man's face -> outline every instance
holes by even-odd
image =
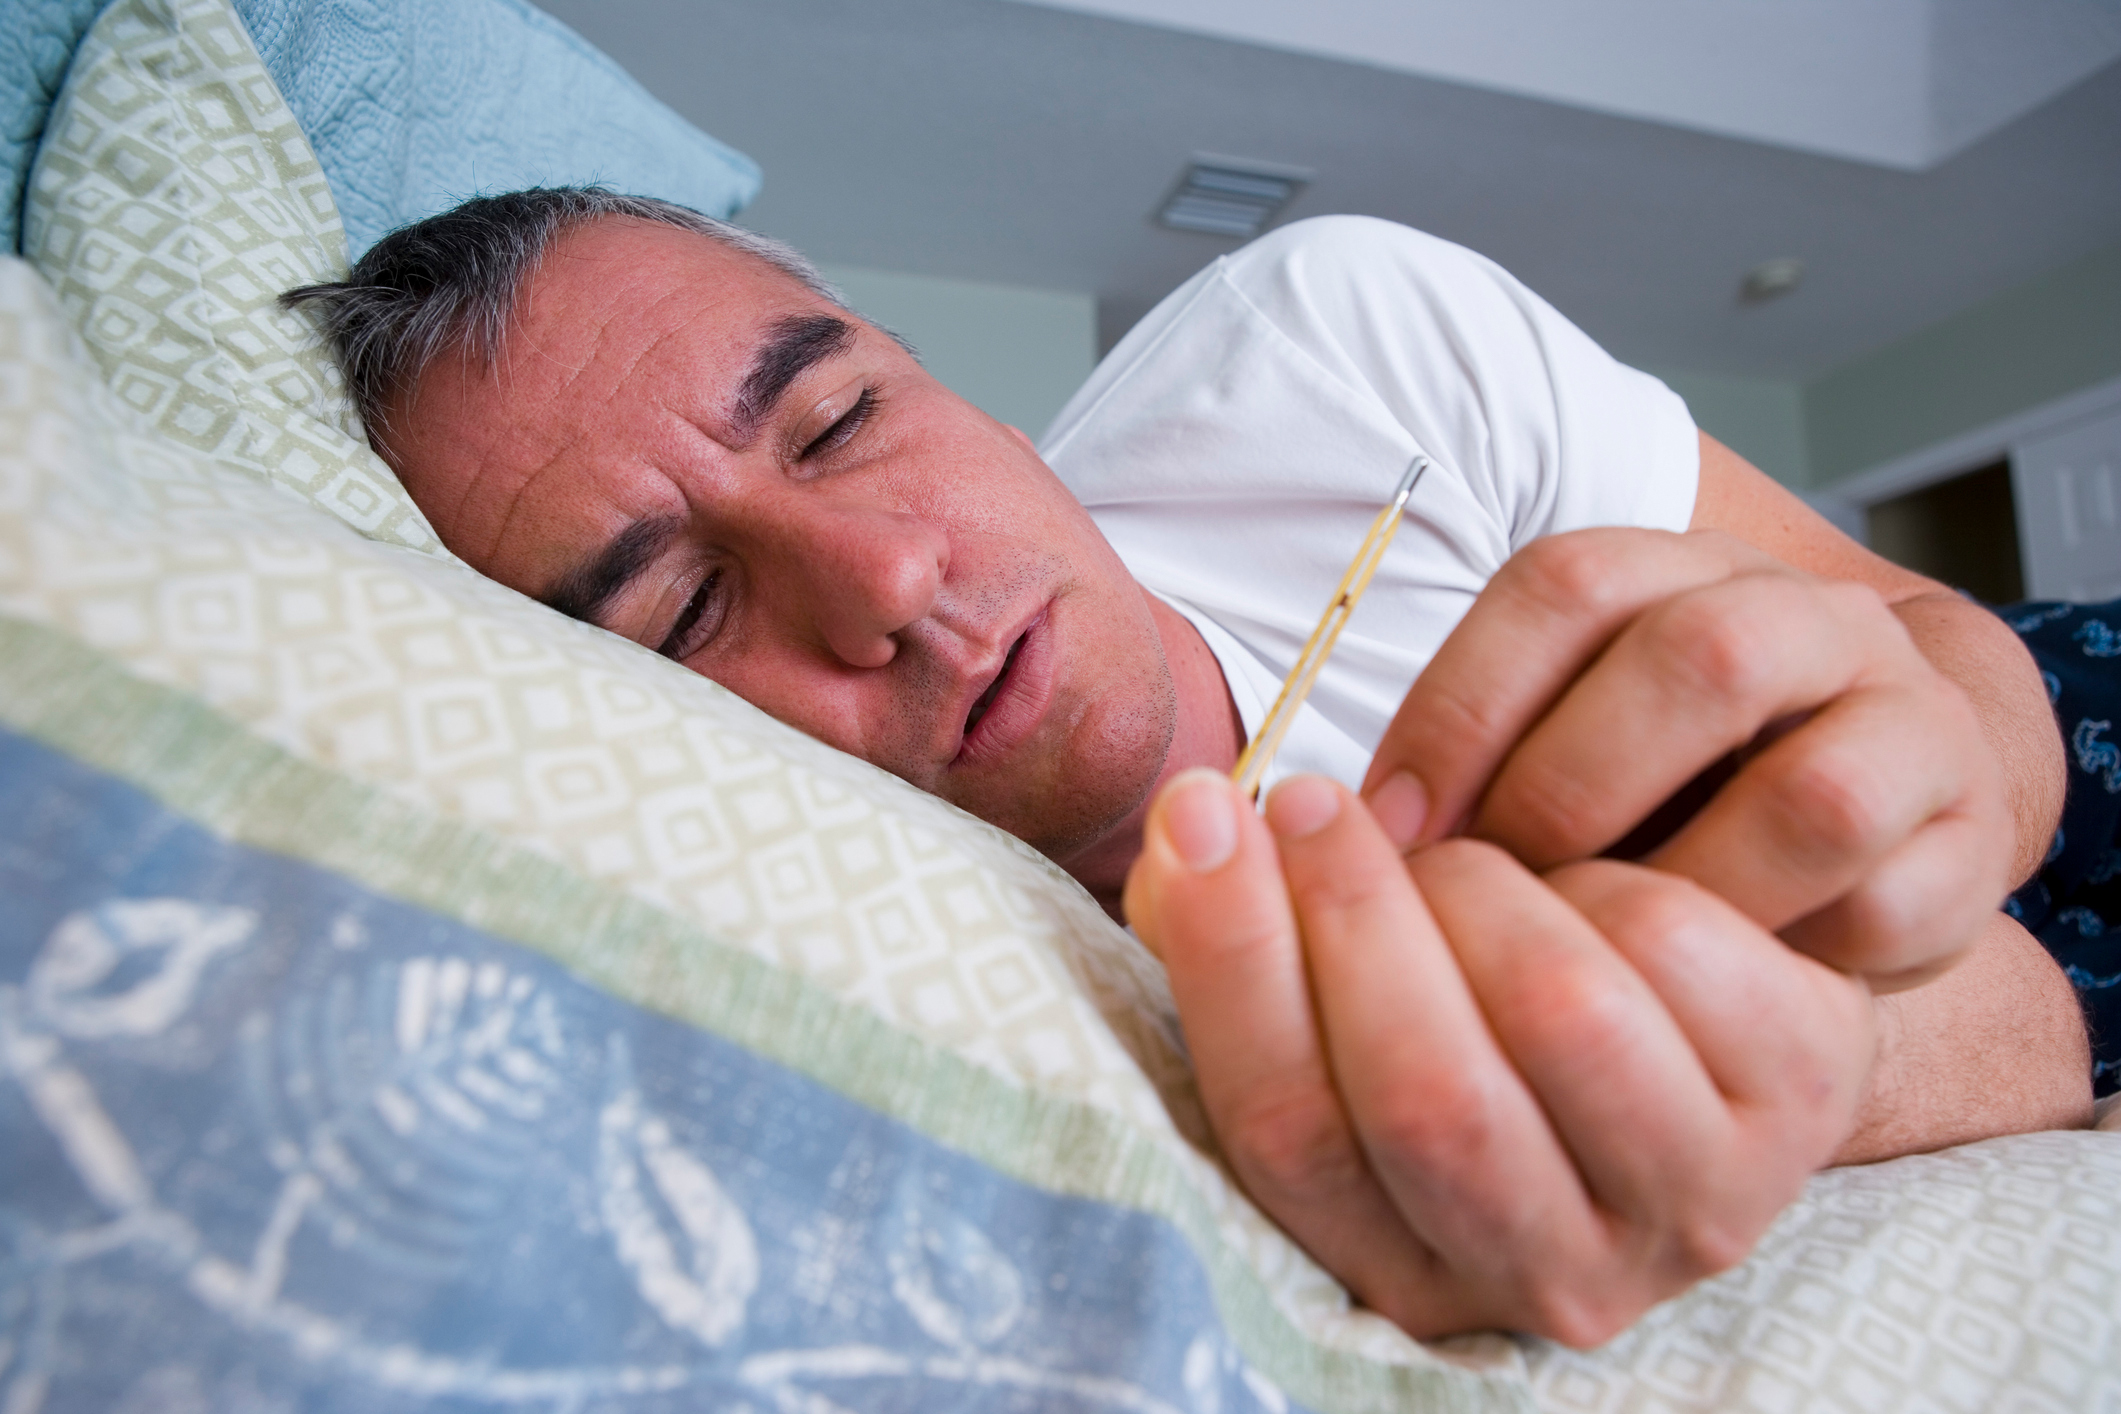
[[[477,569],[507,585],[673,657],[784,721],[989,820],[1062,861],[1118,824],[1143,798],[1165,759],[1176,714],[1171,682],[1147,600],[1084,511],[1024,440],[943,388],[894,342],[758,260],[674,227],[610,218],[563,235],[531,281],[495,367],[450,354],[435,360],[390,419],[387,454],[447,545]]]

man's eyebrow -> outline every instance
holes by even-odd
[[[599,615],[651,564],[684,523],[681,516],[669,515],[636,520],[611,540],[595,558],[568,571],[541,598],[541,602],[573,618],[603,627]]]
[[[740,386],[731,421],[736,442],[747,443],[790,384],[810,367],[845,350],[855,340],[855,327],[846,320],[827,314],[791,315],[776,322],[755,355]]]
[[[813,365],[844,351],[856,339],[855,327],[846,320],[827,314],[790,315],[774,323],[755,355],[739,387],[732,419],[735,441],[747,442],[791,383]],[[601,626],[599,616],[654,560],[683,524],[680,516],[664,516],[635,521],[612,540],[595,559],[570,570],[540,597],[543,603],[575,619]]]

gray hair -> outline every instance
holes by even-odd
[[[625,217],[665,224],[706,237],[766,263],[837,307],[846,308],[840,294],[797,252],[782,243],[666,200],[617,194],[598,187],[557,187],[475,198],[386,235],[357,261],[346,280],[298,287],[279,296],[285,308],[314,305],[372,440],[385,428],[391,403],[411,388],[433,358],[458,348],[491,363],[499,357],[521,288],[557,237],[571,229],[599,219]]]

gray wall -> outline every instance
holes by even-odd
[[[2121,245],[2082,258],[1813,380],[1804,389],[1803,406],[1812,485],[1823,487],[1854,473],[2121,374]]]
[[[1696,425],[1786,485],[1802,487],[1808,485],[1809,471],[1803,389],[1797,384],[1659,369],[1653,371],[1685,400]]]
[[[1823,490],[1847,477],[2065,395],[2121,376],[2121,245],[2090,255],[1801,384],[1656,370],[1687,402],[1698,424],[1782,481],[1800,489]]]

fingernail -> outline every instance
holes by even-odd
[[[1232,858],[1237,844],[1237,823],[1231,785],[1222,774],[1203,768],[1183,772],[1167,787],[1160,814],[1166,838],[1187,867],[1198,874],[1213,871]]]
[[[1398,770],[1387,778],[1368,799],[1369,808],[1386,835],[1397,849],[1403,852],[1414,845],[1428,817],[1428,796],[1420,780],[1408,771]]]
[[[1341,806],[1341,793],[1331,781],[1319,776],[1294,776],[1277,786],[1270,796],[1266,812],[1269,826],[1279,838],[1298,839],[1319,831],[1338,816]]]

